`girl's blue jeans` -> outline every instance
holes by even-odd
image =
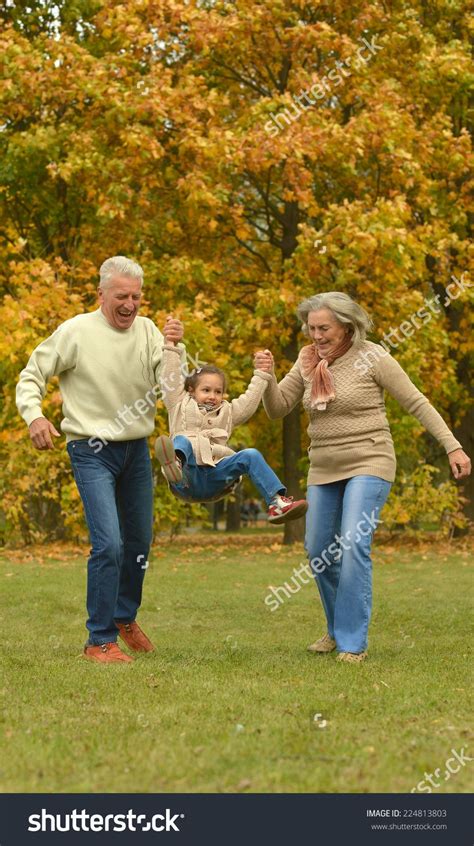
[[[67,445],[75,479],[83,504],[92,546],[88,562],[87,597],[89,644],[96,645],[117,641],[118,631],[114,621],[133,622],[141,602],[142,588],[152,536],[153,493],[152,470],[147,439],[142,439],[108,443],[97,451],[90,446],[87,439],[72,440]]]
[[[358,653],[367,649],[372,602],[372,579],[371,546],[374,530],[381,521],[379,515],[391,488],[390,483],[378,477],[369,475],[359,475],[348,479],[326,484],[309,486],[307,491],[308,509],[307,513],[305,546],[320,594],[327,621],[328,634],[336,641],[338,651]]]
[[[268,506],[277,493],[285,493],[286,489],[258,450],[251,448],[242,450],[232,455],[222,459],[214,466],[197,465],[191,442],[184,436],[179,435],[172,439],[175,450],[184,456],[185,462],[182,481],[170,486],[179,492],[180,497],[205,500],[218,494],[223,491],[234,481],[243,475],[248,475]]]

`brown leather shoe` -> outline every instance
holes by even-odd
[[[115,621],[115,625],[118,627],[120,636],[130,649],[139,652],[152,652],[155,648],[149,639],[140,628],[136,622],[126,623]]]
[[[112,663],[131,662],[135,659],[124,653],[114,641],[100,645],[89,645],[84,648],[84,658],[102,663]]]

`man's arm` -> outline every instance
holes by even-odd
[[[31,439],[35,448],[42,450],[55,448],[51,437],[60,435],[52,423],[46,419],[42,411],[42,402],[46,393],[47,384],[52,377],[61,373],[70,367],[71,363],[64,359],[65,349],[62,336],[62,326],[55,333],[44,341],[33,351],[25,368],[21,371],[16,390],[16,403],[20,414],[28,425]]]

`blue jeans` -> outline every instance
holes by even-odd
[[[376,476],[360,475],[337,482],[309,486],[307,493],[308,505],[305,546],[320,594],[327,621],[328,634],[336,641],[338,651],[357,653],[364,651],[367,647],[372,601],[372,589],[371,544],[374,531],[379,521],[379,514],[387,498],[391,487],[390,483]]]
[[[141,439],[109,443],[97,452],[89,446],[87,439],[72,440],[67,445],[75,479],[83,504],[92,546],[88,562],[87,597],[89,644],[96,645],[117,641],[118,631],[114,621],[134,622],[141,600],[143,583],[152,536],[153,508],[153,488],[151,463],[147,440]]]
[[[174,447],[184,460],[183,477],[181,482],[171,485],[172,489],[176,489],[182,497],[203,500],[216,495],[222,491],[242,475],[248,475],[268,505],[277,493],[285,493],[286,489],[258,450],[251,448],[241,450],[233,455],[221,459],[215,466],[197,465],[192,446],[188,438],[178,435],[173,440]]]

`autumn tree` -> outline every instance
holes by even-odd
[[[176,2],[169,0],[44,3],[12,4],[3,9],[4,27],[1,43],[5,81],[1,102],[0,284],[5,296],[1,345],[7,356],[2,420],[18,446],[8,454],[13,463],[28,442],[15,414],[11,393],[19,368],[52,321],[92,306],[97,267],[108,254],[132,254],[146,269],[147,312],[159,322],[170,309],[186,319],[190,351],[227,368],[233,391],[241,390],[251,373],[252,351],[258,347],[272,347],[283,375],[304,342],[294,316],[300,299],[323,290],[346,290],[371,312],[375,323],[374,340],[380,340],[439,293],[440,313],[392,350],[410,375],[459,432],[465,449],[472,434],[465,381],[473,352],[468,332],[473,288],[467,287],[456,301],[442,296],[452,275],[469,280],[472,269],[470,167],[467,94],[472,75],[468,54],[469,12],[461,2],[295,2]],[[304,477],[306,439],[298,409],[279,424],[267,422],[262,411],[238,437],[265,449],[295,495]],[[422,460],[435,465],[442,459],[438,447],[422,434],[419,424],[390,402],[389,409],[401,470],[410,476]],[[50,484],[46,467],[38,467],[43,493]],[[298,524],[287,525],[286,541],[298,537]],[[35,329],[23,335],[22,310]],[[167,427],[162,411],[157,426]],[[68,485],[64,474],[58,488]]]

